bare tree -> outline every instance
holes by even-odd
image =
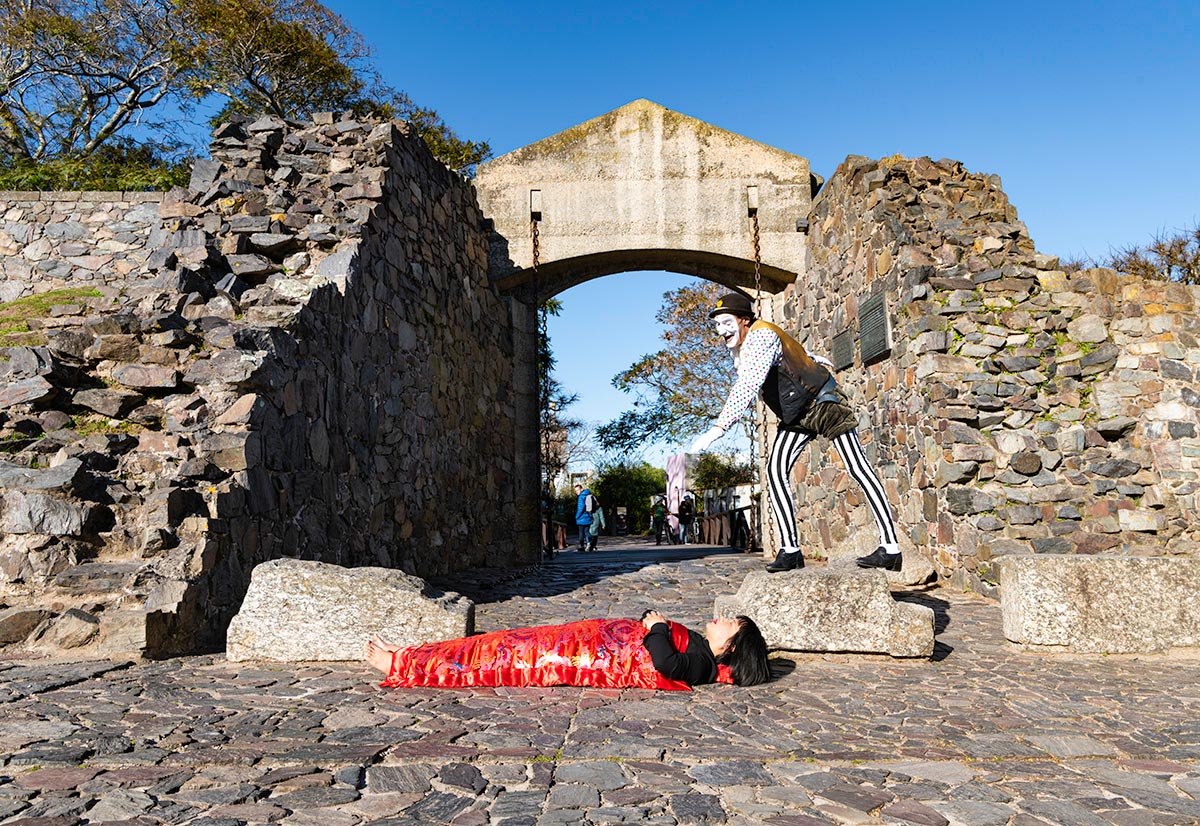
[[[1160,234],[1146,247],[1133,246],[1118,250],[1112,253],[1108,266],[1113,269],[1146,278],[1180,282],[1186,284],[1200,284],[1200,224],[1191,230],[1181,231],[1174,235]]]
[[[171,0],[0,0],[0,154],[12,159],[40,160],[50,156],[90,154],[123,129],[142,122],[148,112],[172,95],[182,105],[177,81],[186,70],[175,58],[186,30],[179,5]]]
[[[491,153],[487,143],[460,140],[434,110],[416,106],[406,95],[384,83],[373,68],[366,41],[339,16],[316,0],[0,0],[0,165],[88,156],[137,125],[159,145],[170,126],[182,127],[196,102],[217,96],[227,100],[220,117],[229,112],[269,112],[284,118],[306,118],[316,111],[350,110],[411,120],[436,155],[456,169],[468,169]]]

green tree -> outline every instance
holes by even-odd
[[[727,487],[753,483],[756,478],[755,466],[749,462],[739,462],[733,453],[725,454],[709,452],[700,455],[692,472],[692,485],[698,490],[716,490]]]
[[[174,57],[188,36],[185,17],[174,0],[0,0],[0,159],[38,161],[53,157],[86,156],[135,124],[152,130],[164,125],[152,117],[166,100],[182,105],[182,75],[186,70]]]
[[[643,532],[650,519],[650,497],[666,490],[666,472],[645,462],[616,461],[602,465],[597,471],[597,478],[591,489],[603,505],[610,526],[615,519],[616,507],[621,506],[626,508],[627,523],[631,531]]]
[[[166,190],[174,186],[187,185],[191,172],[191,156],[181,152],[180,147],[162,146],[149,142],[138,143],[117,137],[86,156],[70,155],[38,161],[26,159],[14,160],[7,164],[0,163],[0,190],[35,191],[60,190],[111,190],[115,191]]]
[[[407,119],[438,158],[455,170],[469,170],[490,155],[489,144],[461,139],[432,108],[418,106],[404,93],[383,82],[371,62],[371,52],[364,39],[341,17],[316,0],[186,0],[178,0],[186,9],[196,39],[181,60],[188,68],[189,91],[199,99],[215,93],[228,101],[214,119],[216,123],[232,112],[247,114],[267,112],[282,118],[305,118],[318,111],[352,110],[362,116]]]
[[[270,113],[282,118],[296,118],[320,111],[348,108],[362,101],[370,76],[369,51],[363,39],[342,18],[315,0],[188,0],[183,4],[196,37],[179,61],[192,70],[188,77],[188,89],[196,98],[216,94],[229,101],[215,119],[219,121],[230,112],[245,114]]]
[[[645,355],[613,379],[613,386],[635,396],[634,407],[597,429],[597,439],[604,449],[626,454],[647,443],[659,440],[680,442],[708,428],[719,413],[732,379],[730,357],[713,332],[707,313],[726,289],[712,282],[699,282],[665,294],[656,318],[664,328],[662,336],[667,346],[655,353]]]
[[[467,171],[490,154],[488,144],[460,139],[431,108],[418,106],[379,78],[364,40],[344,20],[316,0],[0,0],[0,166],[11,168],[57,160],[76,161],[129,136],[133,128],[156,136],[149,144],[162,150],[190,125],[193,105],[216,97],[226,99],[222,114],[270,112],[281,117],[303,119],[320,110],[342,110],[410,120],[437,156],[453,168]]]

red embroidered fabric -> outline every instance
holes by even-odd
[[[647,632],[640,621],[629,619],[593,619],[558,625],[513,629],[401,649],[393,655],[392,667],[382,687],[556,686],[563,685],[614,688],[634,687],[651,689],[690,690],[686,682],[666,678],[656,670],[642,642]],[[680,650],[686,650],[687,629],[670,622],[673,641]]]

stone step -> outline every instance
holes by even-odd
[[[374,567],[351,568],[311,561],[276,559],[255,566],[246,598],[228,628],[226,650],[229,661],[259,660],[284,661],[361,661],[366,640],[376,635],[402,646],[466,636],[474,631],[474,603],[459,594],[435,590],[423,580],[397,570]]]
[[[888,580],[883,571],[840,566],[820,569],[812,567],[774,574],[758,571],[747,574],[735,596],[718,596],[714,608],[718,615],[747,615],[756,622],[771,648],[793,651],[882,653],[897,657],[930,657],[934,647],[934,613],[930,607],[895,600],[888,589]]]
[[[103,600],[106,595],[132,592],[134,582],[138,573],[146,566],[144,561],[88,561],[70,567],[55,576],[52,581],[52,589],[60,594],[74,596],[85,596],[91,599]]]
[[[45,655],[68,655],[74,658],[96,659],[117,656],[135,656],[154,653],[155,640],[162,635],[164,623],[159,615],[139,609],[124,609],[95,605],[94,600],[87,611],[79,607],[64,608],[41,605],[16,607],[0,610],[0,649],[9,648]]]
[[[1014,555],[1000,558],[1000,583],[1004,636],[1012,642],[1031,649],[1083,653],[1128,653],[1200,648],[1200,558],[1174,557],[1128,557],[1101,555]]]

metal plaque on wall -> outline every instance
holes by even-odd
[[[888,326],[886,300],[882,292],[863,299],[859,307],[859,340],[861,356],[863,364],[871,363],[890,352],[890,339]]]
[[[832,340],[832,346],[831,359],[836,370],[842,370],[853,366],[854,360],[854,343],[852,330],[847,329],[835,335]]]

